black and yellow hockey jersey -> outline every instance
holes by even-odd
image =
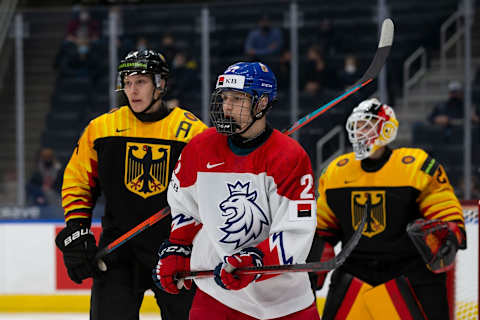
[[[143,122],[137,119],[126,105],[109,113],[100,116],[91,121],[82,134],[65,170],[62,191],[62,203],[65,213],[65,221],[80,218],[91,219],[92,211],[100,191],[104,194],[106,202],[104,216],[102,220],[103,227],[112,227],[121,232],[126,232],[167,205],[167,188],[173,169],[184,146],[196,135],[208,128],[191,113],[178,107],[173,109],[165,118],[155,122]],[[158,234],[158,243],[167,234]],[[161,224],[169,225],[169,221]]]
[[[403,148],[391,150],[387,148],[385,163],[375,170],[365,170],[353,153],[341,155],[329,164],[322,174],[319,180],[317,207],[317,233],[332,243],[348,241],[360,223],[366,207],[368,207],[367,221],[360,241],[351,255],[351,261],[371,258],[380,261],[384,259],[419,258],[418,252],[406,233],[407,224],[418,218],[431,219],[439,219],[445,221],[456,221],[461,229],[465,230],[462,208],[450,184],[443,166],[423,150],[414,148]]]

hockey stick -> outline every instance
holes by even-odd
[[[170,214],[170,207],[167,206],[139,224],[112,242],[102,249],[97,253],[95,258],[98,268],[102,271],[106,271],[107,267],[103,259],[107,255],[122,245],[127,241],[141,233],[146,229],[155,224]]]
[[[376,52],[374,58],[366,72],[353,86],[341,95],[295,122],[290,128],[282,132],[285,134],[290,135],[333,107],[343,100],[371,82],[377,77],[384,65],[389,55],[392,44],[393,43],[394,29],[393,21],[388,18],[383,21],[380,38],[377,51]]]
[[[239,275],[264,274],[276,274],[288,272],[310,272],[329,271],[337,268],[342,265],[357,245],[362,235],[366,222],[368,214],[368,205],[366,209],[361,221],[357,229],[338,255],[331,259],[323,262],[312,262],[301,264],[279,265],[274,265],[259,267],[250,267],[237,269],[233,272]],[[205,278],[214,276],[214,270],[207,270],[205,271],[193,271],[186,273],[179,273],[177,276],[178,279],[184,279]]]

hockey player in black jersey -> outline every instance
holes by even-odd
[[[358,245],[343,265],[333,272],[322,319],[449,319],[445,272],[453,266],[456,250],[466,248],[464,220],[461,206],[449,182],[443,166],[423,150],[416,148],[404,148],[392,149],[387,145],[396,138],[398,124],[393,109],[375,99],[369,99],[359,104],[348,118],[346,126],[349,139],[353,146],[353,152],[339,156],[325,168],[319,180],[318,192],[317,231],[323,253],[327,254],[336,243],[347,241],[357,228],[365,211],[367,212],[367,222]]]
[[[156,254],[161,241],[169,237],[171,218],[162,220],[106,257],[107,270],[103,273],[97,270],[93,260],[98,248],[90,229],[93,207],[101,191],[106,199],[105,211],[102,220],[102,231],[99,247],[105,246],[167,205],[167,187],[175,164],[184,146],[196,135],[206,129],[205,125],[190,112],[179,107],[168,109],[162,98],[165,92],[169,71],[167,63],[161,54],[151,50],[130,52],[118,67],[119,85],[128,100],[128,104],[92,120],[84,131],[65,170],[62,194],[66,225],[56,238],[57,245],[63,253],[64,261],[71,279],[79,284],[85,279],[93,276],[90,318],[95,320],[118,319],[138,319],[145,290],[152,289],[164,320],[187,319],[193,295],[191,291],[175,296],[166,293],[154,286],[150,271],[156,263]]]

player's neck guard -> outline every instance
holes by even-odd
[[[376,159],[368,158],[361,160],[361,167],[364,171],[369,172],[375,172],[381,169],[386,163],[389,160],[392,153],[392,149],[387,146],[386,146],[384,151],[380,158]]]
[[[154,103],[153,100],[151,105],[141,112],[136,112],[131,108],[129,104],[128,105],[129,108],[135,116],[138,119],[143,122],[155,122],[160,120],[164,118],[170,114],[171,110],[168,109],[164,101],[161,101],[161,105],[159,109],[155,112],[151,113],[146,113],[151,107]]]
[[[237,134],[232,135],[228,136],[228,143],[230,148],[235,154],[240,155],[245,155],[250,153],[263,144],[270,137],[274,130],[267,124],[266,128],[262,133],[257,136],[253,138],[245,138]]]

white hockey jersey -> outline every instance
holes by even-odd
[[[314,181],[309,157],[297,142],[276,130],[271,135],[263,144],[247,155],[238,156],[229,148],[227,137],[219,134],[212,127],[194,138],[183,150],[173,174],[168,191],[168,200],[173,217],[171,238],[188,239],[198,230],[193,240],[193,248],[191,260],[191,270],[212,270],[225,258],[247,247],[257,247],[265,253],[264,265],[304,263],[310,249],[316,226],[316,203],[314,197]],[[227,306],[256,318],[263,319],[277,318],[307,308],[314,300],[307,273],[284,273],[279,275],[261,277],[245,288],[237,291],[229,291],[216,284],[213,278],[195,279],[196,284],[200,289]]]

